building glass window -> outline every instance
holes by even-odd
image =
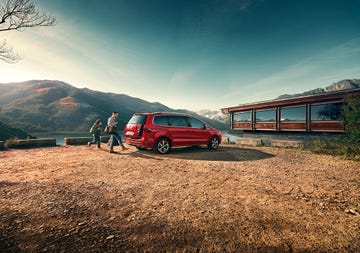
[[[311,120],[317,120],[321,121],[332,120],[337,120],[337,121],[341,119],[341,106],[344,104],[340,102],[338,103],[332,103],[316,105],[311,105]]]
[[[234,122],[251,122],[251,111],[248,111],[244,112],[234,113]]]
[[[297,107],[282,107],[280,113],[281,113],[280,120],[285,122],[288,121],[305,121],[306,119],[306,106],[301,106]]]
[[[266,110],[262,110],[256,111],[256,121],[259,122],[275,122],[276,120],[276,110],[274,109],[268,109]]]

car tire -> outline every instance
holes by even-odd
[[[219,142],[219,138],[217,136],[213,136],[210,140],[209,145],[208,143],[208,148],[211,149],[216,149],[218,148],[220,143]]]
[[[171,145],[169,139],[165,138],[159,138],[156,142],[154,147],[154,151],[155,151],[160,154],[166,154],[170,152],[170,149]]]

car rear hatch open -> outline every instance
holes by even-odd
[[[125,137],[130,138],[138,139],[142,137],[143,129],[148,115],[136,114],[130,119],[125,128],[124,133]]]

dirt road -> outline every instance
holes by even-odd
[[[134,148],[111,155],[106,147],[99,151],[96,147],[78,146],[64,146],[23,150],[0,151],[0,252],[219,252],[360,252],[360,162],[348,161],[329,156],[322,156],[299,150],[266,148],[242,148],[224,144],[218,151],[210,151],[205,148],[188,148],[174,150],[170,155],[157,155],[149,151],[138,151]]]

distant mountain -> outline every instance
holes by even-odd
[[[298,94],[285,94],[278,97],[276,98],[278,99],[295,97],[297,96],[312,95],[336,91],[343,90],[347,89],[360,88],[360,79],[346,79],[335,83],[325,88],[318,88]]]
[[[17,83],[0,83],[0,120],[10,124],[15,124],[19,126],[27,132],[50,131],[87,131],[95,120],[100,118],[105,124],[112,111],[118,111],[120,127],[123,128],[134,112],[146,112],[165,111],[184,112],[194,114],[196,113],[184,110],[175,110],[159,103],[151,103],[141,99],[132,97],[122,94],[108,93],[90,90],[86,88],[82,89],[77,88],[60,81],[37,80]],[[209,124],[221,129],[226,129],[226,124],[200,116],[198,116]]]
[[[204,109],[196,111],[196,113],[205,117],[211,119],[222,122],[226,124],[228,124],[227,123],[229,119],[228,115],[224,114],[221,110],[213,110],[207,109]]]

